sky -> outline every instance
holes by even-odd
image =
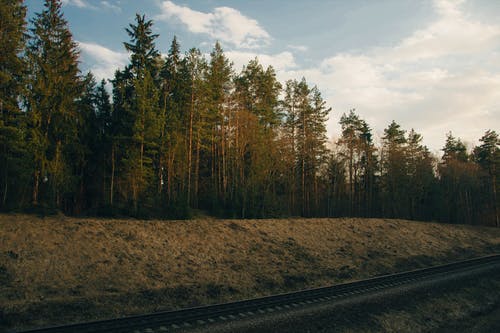
[[[393,119],[406,130],[413,128],[424,137],[424,143],[434,152],[439,154],[449,131],[472,147],[488,128],[500,132],[500,5],[500,0],[311,0],[307,1],[285,0],[195,0],[63,0],[63,12],[81,52],[81,67],[83,71],[91,70],[97,78],[111,78],[115,70],[124,66],[129,59],[122,42],[129,40],[125,30],[139,12],[154,21],[154,31],[160,35],[156,47],[165,55],[175,34],[184,52],[195,46],[208,55],[217,40],[221,43],[227,57],[233,62],[236,74],[251,59],[257,57],[264,66],[273,65],[281,82],[304,77],[310,85],[317,85],[328,104],[332,109],[327,126],[329,136],[333,139],[338,138],[340,131],[339,120],[342,114],[353,109],[370,124],[378,141],[383,135],[383,130]],[[30,17],[42,9],[42,0],[26,0]]]

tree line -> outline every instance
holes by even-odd
[[[318,88],[307,83],[306,79],[279,82],[272,66],[265,68],[254,58],[237,73],[217,42],[208,57],[194,47],[183,54],[175,36],[165,58],[156,47],[158,35],[153,33],[153,22],[140,14],[125,30],[129,38],[123,45],[130,55],[128,64],[114,73],[109,94],[104,80],[97,82],[92,73],[83,74],[79,69],[79,52],[62,12],[60,0],[45,0],[43,10],[26,23],[26,8],[21,0],[6,0],[0,11],[0,86],[0,210],[7,211],[61,212],[71,215],[81,215],[186,218],[198,209],[223,217],[252,218],[297,216],[316,217],[352,216],[402,218],[460,223],[499,225],[497,191],[500,154],[498,133],[488,130],[480,140],[481,144],[468,153],[463,141],[448,133],[442,157],[433,156],[422,143],[422,136],[413,130],[406,131],[393,121],[384,131],[381,147],[376,147],[370,125],[353,110],[342,116],[340,139],[329,143],[325,125],[330,111]]]

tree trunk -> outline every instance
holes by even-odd
[[[494,201],[495,217],[495,223],[496,227],[500,227],[499,215],[498,208],[497,187],[496,189],[496,170],[494,170],[494,173],[492,178],[493,188]]]
[[[60,178],[61,176],[59,169],[60,169],[60,163],[61,145],[61,141],[57,141],[56,146],[56,166],[57,178]],[[55,186],[56,186],[55,190],[56,194],[56,205],[59,209],[63,209],[63,207],[61,207],[60,192],[59,185],[54,181],[51,183],[56,183]]]
[[[222,115],[222,120],[221,127],[222,131],[221,136],[221,164],[222,162],[220,173],[221,171],[221,181],[222,179],[221,193],[223,205],[225,206],[226,192],[227,183],[226,170],[226,134],[225,115],[223,110]]]
[[[172,198],[172,187],[174,168],[175,154],[174,154],[172,146],[171,147],[168,152],[167,173],[167,200],[170,205]]]
[[[5,207],[6,205],[8,193],[8,169],[7,162],[8,161],[4,160],[4,186],[2,202],[2,206]],[[5,157],[7,153],[5,148],[4,151]]]
[[[144,136],[141,141],[140,148],[140,182],[138,183],[142,185],[143,181],[144,174],[143,167],[144,149]]]
[[[35,169],[34,175],[34,180],[32,198],[32,204],[35,206],[39,205],[38,204],[39,184],[40,171]]]
[[[191,100],[190,115],[189,129],[188,156],[188,173],[187,196],[187,204],[188,208],[190,206],[191,196],[191,180],[192,158],[192,143],[193,131],[194,97],[194,77],[192,80],[193,83],[192,86]]]
[[[349,196],[349,213],[351,217],[353,214],[354,202],[353,198],[354,194],[353,179],[353,149],[351,146],[349,149],[349,187],[350,191]]]
[[[197,132],[196,154],[195,165],[195,173],[194,178],[195,176],[194,182],[195,180],[194,187],[194,199],[195,207],[198,208],[199,206],[199,179],[200,159],[201,141],[200,134],[200,130],[198,127]]]
[[[102,188],[101,197],[99,198],[103,205],[104,203],[105,205],[107,196],[106,191],[106,159],[107,161],[106,153],[103,153],[102,166]]]
[[[114,187],[115,167],[115,145],[113,142],[112,146],[111,157],[111,171],[110,190],[110,206],[113,206],[113,201]]]
[[[296,189],[297,186],[296,173],[297,168],[296,163],[296,145],[295,147],[296,141],[296,126],[295,105],[296,104],[292,103],[292,112],[293,118],[291,122],[291,150],[292,160],[291,167],[292,165],[291,171],[291,182],[290,205],[290,213],[295,214]]]
[[[217,160],[216,137],[216,126],[214,126],[212,130],[211,145],[212,160],[211,167],[212,189],[213,193],[212,194],[213,208],[215,208],[215,205],[217,201],[218,195],[217,164]]]
[[[134,213],[137,214],[138,208],[138,197],[137,180],[135,176],[132,180],[132,187],[133,203]]]
[[[305,110],[303,110],[302,119],[302,145],[301,149],[302,149],[301,155],[302,161],[302,168],[301,172],[302,176],[302,216],[305,216],[306,212],[306,198],[305,177],[305,166],[306,144],[306,127],[305,114]]]

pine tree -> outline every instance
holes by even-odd
[[[481,145],[474,149],[474,156],[477,162],[486,172],[488,176],[490,185],[488,190],[486,192],[492,192],[492,199],[487,198],[486,200],[492,202],[494,214],[494,219],[496,227],[500,227],[499,214],[499,201],[497,193],[498,182],[500,170],[500,139],[498,134],[494,131],[488,130],[480,140]]]
[[[262,216],[269,212],[277,213],[281,208],[276,196],[276,188],[280,180],[276,175],[278,171],[279,159],[277,135],[277,129],[280,122],[279,95],[281,87],[275,76],[274,69],[270,66],[265,71],[255,58],[250,62],[234,80],[235,90],[233,95],[234,105],[233,111],[228,118],[229,129],[234,131],[229,147],[235,147],[228,156],[231,161],[238,159],[231,170],[232,178],[236,183],[230,188],[237,187],[238,201],[241,205],[236,205],[235,210],[245,212],[251,211],[257,216]],[[252,127],[252,131],[247,130]]]
[[[311,134],[307,135],[309,143],[309,151],[311,166],[309,167],[312,179],[312,183],[313,187],[312,191],[313,203],[313,209],[315,210],[319,209],[319,197],[321,193],[319,190],[318,177],[321,167],[325,164],[328,153],[328,150],[326,146],[327,138],[326,122],[331,109],[326,106],[326,102],[322,97],[319,89],[315,85],[311,91],[312,112],[308,127]]]
[[[106,206],[111,205],[112,199],[112,192],[114,172],[113,167],[114,161],[113,126],[113,110],[110,101],[110,96],[106,89],[106,83],[104,78],[95,89],[95,102],[96,120],[98,125],[97,142],[97,148],[92,152],[98,156],[99,174],[101,182],[100,199],[99,206]]]
[[[238,91],[242,105],[246,110],[255,114],[258,118],[260,123],[267,128],[272,128],[277,126],[280,122],[280,115],[278,112],[278,97],[281,90],[281,85],[276,79],[276,75],[274,69],[270,66],[265,70],[259,63],[257,57],[248,63],[248,65],[243,68],[242,72],[235,81],[236,87]]]
[[[285,186],[288,190],[288,210],[291,214],[295,213],[296,206],[297,184],[297,163],[298,159],[297,152],[297,140],[298,136],[297,129],[298,122],[297,105],[298,101],[297,90],[298,82],[295,80],[288,80],[285,85],[283,100],[281,102],[282,113],[284,118],[281,128],[282,145],[283,152],[282,157],[282,161],[285,167],[286,178],[286,182]]]
[[[157,68],[156,61],[159,56],[159,52],[156,50],[155,41],[159,35],[152,33],[153,20],[146,20],[145,15],[136,14],[136,24],[129,24],[129,28],[125,29],[130,38],[130,42],[125,42],[123,43],[126,50],[131,53],[131,63],[130,65],[135,75],[138,76],[142,74],[142,71],[147,70],[154,78]]]
[[[373,216],[377,213],[376,209],[377,205],[375,203],[377,199],[377,184],[378,186],[377,180],[378,158],[376,149],[373,142],[373,136],[370,127],[365,120],[360,119],[359,136],[360,154],[361,154],[359,162],[360,176],[360,180],[361,184],[357,187],[359,192],[357,201],[359,206],[358,211],[364,216]]]
[[[438,166],[441,204],[440,203],[441,219],[447,222],[456,223],[473,223],[477,214],[475,210],[476,206],[475,201],[477,197],[472,194],[480,192],[479,175],[479,168],[477,164],[471,162],[464,143],[459,138],[455,138],[451,132],[448,133],[441,160],[441,162]]]
[[[60,0],[45,0],[43,11],[35,15],[30,32],[30,39],[27,52],[30,72],[29,83],[29,94],[27,100],[27,108],[29,119],[30,148],[34,161],[32,201],[35,206],[40,202],[40,191],[44,194],[43,200],[45,204],[63,209],[69,208],[74,196],[75,176],[72,172],[72,147],[77,139],[78,123],[79,116],[77,112],[76,99],[80,97],[81,87],[81,81],[79,77],[77,45],[73,40],[66,21],[61,11],[62,4]]]
[[[117,70],[111,82],[113,87],[112,92],[113,107],[112,109],[110,129],[109,134],[111,142],[111,148],[110,165],[111,163],[110,178],[109,203],[110,207],[120,206],[127,203],[128,197],[127,183],[124,179],[124,174],[125,168],[124,161],[127,156],[127,152],[132,142],[133,128],[135,116],[133,108],[134,90],[133,85],[133,74],[129,65],[122,70]]]
[[[184,119],[183,123],[186,124],[186,155],[185,159],[187,184],[186,202],[189,207],[194,200],[194,206],[198,207],[199,175],[199,160],[201,145],[201,138],[203,134],[204,124],[205,104],[204,93],[206,89],[204,82],[204,77],[207,65],[199,49],[192,48],[186,54],[184,59],[181,64],[181,76],[185,81],[186,98],[185,103]]]
[[[384,214],[394,218],[409,218],[407,209],[408,205],[408,177],[406,155],[406,147],[407,141],[404,130],[394,120],[384,131],[383,141],[382,162],[381,183],[382,189]]]
[[[346,160],[342,155],[337,152],[332,152],[328,158],[324,177],[326,184],[326,216],[331,217],[348,216],[350,207],[349,198],[347,191],[347,185],[346,183],[348,178],[346,174]]]
[[[317,197],[318,193],[317,178],[321,164],[325,162],[326,154],[326,120],[331,109],[326,107],[326,102],[323,100],[319,91],[315,86],[310,90],[304,78],[297,84],[297,127],[298,139],[297,143],[298,161],[298,169],[300,172],[300,191],[302,199],[301,207],[303,216],[309,216],[316,206],[318,202]]]
[[[461,140],[454,137],[450,131],[447,135],[445,145],[443,149],[444,154],[442,158],[442,163],[446,163],[452,160],[461,161],[459,162],[464,162],[468,161],[468,156],[467,151],[465,145]]]
[[[360,118],[353,108],[348,115],[343,114],[339,122],[341,126],[342,132],[341,138],[337,141],[340,148],[340,156],[345,162],[347,168],[348,184],[349,208],[349,214],[356,216],[365,213],[371,212],[374,206],[375,178],[375,173],[377,166],[377,160],[372,138],[371,130],[366,121]],[[366,204],[365,210],[360,207]],[[361,200],[366,197],[366,201]]]
[[[212,203],[212,207],[216,208],[220,205],[224,206],[228,187],[227,152],[228,134],[229,100],[232,88],[232,65],[225,55],[220,44],[217,41],[211,54],[208,66],[206,79],[208,99],[207,103],[208,108],[207,112],[208,120],[211,124],[211,153],[207,160],[210,161],[210,182]]]
[[[153,78],[146,69],[145,74],[134,81],[134,88],[136,96],[135,107],[136,115],[133,130],[133,143],[129,150],[129,155],[126,161],[127,166],[128,178],[131,182],[132,196],[134,207],[134,213],[138,212],[139,197],[147,190],[153,191],[152,186],[156,185],[155,178],[156,174],[155,169],[158,166],[153,164],[157,160],[160,132],[160,127],[162,123],[159,117],[158,103],[159,99],[158,91],[154,85]]]
[[[130,38],[130,43],[124,43],[125,48],[131,53],[130,71],[132,75],[129,85],[130,92],[125,103],[127,110],[131,117],[129,144],[123,154],[123,173],[132,202],[134,215],[139,213],[139,199],[142,198],[141,204],[148,205],[152,210],[154,187],[159,166],[158,161],[158,151],[160,143],[160,133],[163,123],[159,107],[159,92],[154,79],[155,74],[158,70],[157,66],[159,54],[155,47],[154,41],[159,36],[152,33],[152,20],[146,20],[144,15],[136,14],[136,25],[132,24],[126,30]]]
[[[20,111],[19,101],[23,91],[23,84],[22,79],[26,69],[26,64],[21,55],[24,49],[25,43],[24,35],[26,27],[25,21],[26,9],[21,0],[6,0],[0,7],[0,55],[0,165],[2,165],[0,173],[0,209],[12,208],[19,205],[21,189],[26,186],[25,182],[29,171],[22,167],[30,164],[27,160],[25,141],[25,120],[24,113]]]
[[[96,111],[96,82],[93,74],[90,72],[83,77],[83,87],[81,97],[76,101],[79,117],[78,140],[74,142],[72,147],[74,168],[73,172],[77,179],[77,184],[75,205],[72,210],[76,214],[80,214],[84,211],[97,206],[97,202],[100,197],[99,186],[101,177],[98,172],[100,171],[99,156],[99,146],[100,131]]]
[[[412,129],[408,134],[406,151],[407,171],[409,180],[408,185],[409,207],[410,219],[429,220],[433,218],[433,210],[428,208],[432,205],[432,201],[435,184],[434,166],[435,161],[427,147],[422,144],[423,137]]]
[[[175,165],[177,152],[182,142],[182,132],[180,129],[183,125],[181,117],[181,111],[184,93],[183,88],[184,81],[180,80],[181,61],[180,46],[175,36],[174,36],[167,56],[163,64],[160,75],[161,87],[160,108],[164,123],[161,130],[160,159],[159,163],[160,167],[160,172],[159,193],[164,191],[163,186],[166,182],[166,195],[167,203],[170,207],[177,199],[176,185],[182,181],[177,173],[177,169]]]

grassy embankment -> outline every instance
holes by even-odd
[[[91,320],[227,301],[325,285],[454,260],[500,251],[500,229],[380,219],[298,219],[276,220],[222,220],[206,219],[186,221],[103,220],[56,217],[42,219],[23,215],[0,215],[0,328],[21,328]]]

